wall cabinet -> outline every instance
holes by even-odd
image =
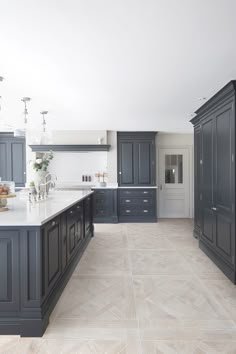
[[[104,188],[106,189],[96,189],[94,190],[93,199],[93,215],[94,219],[93,219],[95,223],[114,223],[118,222],[117,209],[117,189],[110,189]]]
[[[235,117],[235,94],[236,82],[234,81],[228,84],[196,112],[197,116],[191,120],[194,125],[195,151],[194,155],[195,159],[195,221],[194,234],[198,236],[200,246],[209,256],[224,272],[234,283],[236,281],[235,254]]]
[[[14,181],[17,187],[21,187],[25,185],[26,179],[26,157],[25,138],[18,137],[14,137],[13,134],[8,134],[2,133],[0,136],[0,176],[3,180],[7,180]]]
[[[118,156],[118,182],[119,186],[151,186],[156,184],[156,168],[155,139],[156,133],[150,132],[117,132]]]

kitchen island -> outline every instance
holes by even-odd
[[[0,214],[0,334],[18,334],[22,336],[42,336],[48,324],[50,315],[65,286],[90,240],[93,236],[92,191],[55,191],[46,199],[33,204],[27,200],[18,196],[14,202],[11,210]]]

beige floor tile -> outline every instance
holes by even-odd
[[[195,249],[197,250],[190,250],[181,252],[182,255],[185,260],[194,273],[199,276],[203,275],[204,276],[208,275],[209,279],[211,274],[218,274],[222,275],[223,274],[219,268],[212,262],[208,256],[203,253],[200,249]]]
[[[225,278],[223,279],[214,279],[202,280],[203,284],[205,285],[207,289],[221,306],[227,311],[229,318],[236,320],[236,287],[229,279]]]
[[[178,254],[174,251],[161,251],[150,249],[152,250],[140,250],[130,251],[130,256],[132,271],[133,275],[165,275],[190,274],[191,272],[190,268],[189,268],[187,263],[184,261],[183,257]]]
[[[43,346],[44,353],[56,354],[137,354],[141,353],[138,339],[130,337],[120,339],[112,340],[104,339],[98,340],[94,340],[64,339],[64,338],[57,340],[53,339],[45,340],[44,339]]]
[[[169,235],[166,235],[167,240],[169,241],[172,246],[172,248],[176,249],[178,251],[183,251],[187,252],[192,249],[193,250],[199,249],[198,248],[198,240],[194,238],[191,234],[187,234],[189,235],[179,235],[178,237]]]
[[[127,249],[128,247],[127,238],[126,234],[122,233],[104,233],[100,231],[96,235],[90,242],[88,248],[88,250],[108,250],[108,249],[112,250]]]
[[[73,276],[73,277],[65,289],[52,315],[52,321],[58,318],[71,319],[75,318],[109,320],[120,320],[135,319],[136,315],[133,292],[132,279],[127,277],[89,276]]]
[[[140,319],[163,319],[190,320],[203,319],[207,320],[212,319],[227,319],[227,316],[225,312],[205,290],[197,280],[197,279],[190,276],[185,278],[180,276],[172,277],[165,276],[159,277],[149,277],[134,277],[135,300],[136,304],[137,317]]]
[[[11,339],[7,340],[6,339],[2,340],[2,336],[0,336],[0,353],[3,354],[41,354],[45,353],[42,349],[43,342],[42,338],[32,338],[8,337]]]
[[[132,235],[128,235],[127,239],[128,241],[128,248],[131,249],[150,249],[165,250],[169,251],[173,248],[171,244],[167,239],[168,238],[158,235],[151,235],[147,233],[144,233],[140,235],[138,234]]]
[[[139,322],[140,328],[140,335],[142,340],[168,340],[172,341],[177,340],[194,340],[199,341],[210,340],[214,341],[215,340],[227,340],[231,341],[236,339],[236,327],[234,321],[230,320],[219,320],[215,319],[203,320],[188,320],[170,319],[166,320],[154,319],[149,320],[142,320]]]
[[[143,341],[142,346],[143,354],[236,354],[236,342],[221,341],[223,342],[213,342],[207,341],[203,342],[191,341]]]
[[[85,252],[76,269],[75,270],[74,274],[79,273],[79,274],[88,275],[126,275],[130,274],[131,270],[129,265],[128,252],[121,250],[113,250],[109,249],[99,250],[90,249]]]

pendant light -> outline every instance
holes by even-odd
[[[41,111],[40,113],[42,116],[42,130],[40,144],[44,145],[49,144],[52,142],[52,138],[50,132],[49,132],[47,127],[46,116],[48,113],[48,111],[44,110],[46,111]]]
[[[28,128],[28,114],[27,103],[31,101],[31,98],[29,97],[24,97],[20,100],[24,103],[24,109],[23,114],[24,118],[23,127],[21,128],[16,128],[14,132],[14,136],[26,136]]]

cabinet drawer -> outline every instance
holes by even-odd
[[[120,198],[120,205],[122,206],[126,205],[127,206],[133,205],[131,206],[145,206],[143,207],[150,205],[154,205],[155,199],[153,198],[143,198],[145,197],[139,198],[130,198],[126,197],[128,198]]]
[[[109,216],[109,209],[107,208],[100,208],[95,210],[95,214],[94,217],[102,217]]]
[[[104,206],[108,206],[109,202],[108,198],[96,198],[94,202],[96,207]]]
[[[138,198],[155,197],[156,191],[157,190],[149,189],[120,189],[119,193],[120,197],[133,197]]]
[[[125,207],[127,208],[122,207],[120,210],[120,215],[123,216],[154,216],[155,214],[155,209],[153,208],[145,208]]]

